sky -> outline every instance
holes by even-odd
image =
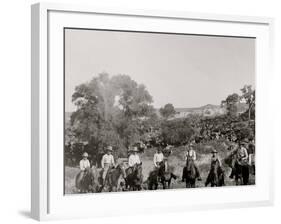
[[[100,73],[105,72],[111,76],[119,74],[125,74],[129,76],[138,83],[144,84],[153,98],[153,104],[155,108],[159,108],[168,103],[172,103],[177,108],[184,108],[197,107],[209,104],[219,105],[221,101],[234,92],[239,93],[241,88],[246,84],[255,85],[255,39],[249,38],[225,37],[172,34],[168,34],[133,32],[105,31],[74,29],[65,29],[65,111],[70,112],[75,110],[75,106],[71,101],[72,95],[76,86],[89,81]]]

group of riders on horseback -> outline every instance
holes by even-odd
[[[99,172],[93,165],[92,169],[88,157],[88,152],[83,153],[83,158],[80,162],[80,171],[76,178],[76,187],[82,192],[100,192],[109,186],[109,191],[126,190],[141,190],[143,187],[142,163],[138,153],[137,147],[131,148],[128,152],[128,167],[125,168],[124,163],[116,164],[112,154],[113,150],[112,146],[108,146],[105,153],[102,158],[101,163],[101,169]],[[235,179],[237,186],[239,182],[244,185],[248,185],[249,175],[249,165],[254,166],[254,144],[250,143],[246,140],[243,140],[234,145],[231,146],[229,156],[223,161],[232,168],[232,171],[230,177]],[[162,189],[170,188],[171,180],[178,178],[169,165],[169,157],[172,152],[170,145],[164,148],[158,147],[156,152],[153,157],[153,162],[154,168],[149,174],[147,181],[147,185],[149,190],[157,189],[160,182],[164,188]],[[197,163],[197,157],[195,149],[195,141],[193,141],[185,146],[185,165],[183,169],[181,181],[186,183],[186,188],[191,188],[195,187],[196,180],[200,181],[202,180]],[[222,166],[222,162],[218,155],[218,151],[212,146],[207,146],[206,149],[211,153],[210,164],[210,169],[205,182],[205,186],[224,186],[224,171]],[[124,182],[120,181],[121,177],[123,177]]]

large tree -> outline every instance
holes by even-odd
[[[238,114],[238,105],[240,98],[238,94],[234,93],[234,94],[229,95],[226,99],[221,102],[221,105],[224,107],[226,107],[227,113],[230,117],[236,117]]]
[[[245,101],[247,103],[248,107],[248,120],[252,119],[251,118],[251,114],[253,114],[254,116],[255,110],[255,90],[253,90],[251,85],[245,85],[241,90],[242,94],[241,99]]]
[[[159,111],[161,115],[165,118],[168,118],[174,116],[176,112],[174,107],[173,104],[169,103],[167,104],[162,108],[162,106]]]
[[[106,145],[112,145],[120,153],[124,152],[126,147],[132,144],[136,141],[140,139],[140,123],[145,120],[150,118],[155,113],[152,104],[152,97],[146,89],[144,85],[137,83],[128,76],[126,75],[118,75],[111,77],[105,72],[94,78],[89,82],[82,84],[76,87],[72,97],[72,101],[76,106],[77,110],[71,114],[71,128],[72,132],[76,137],[76,141],[88,142],[91,155],[92,154],[101,153]]]

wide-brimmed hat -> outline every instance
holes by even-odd
[[[138,148],[136,147],[132,147],[130,151],[134,152],[138,152]]]
[[[192,142],[188,144],[187,147],[188,148],[194,148],[195,144]]]
[[[155,149],[158,151],[162,151],[163,150],[162,147],[160,147],[160,146]]]
[[[213,148],[211,152],[212,153],[218,153],[218,151],[217,150]]]
[[[113,150],[112,146],[107,146],[106,149],[106,151],[113,151]]]
[[[239,142],[241,145],[247,145],[248,144],[247,140],[243,140]]]
[[[88,157],[88,154],[89,153],[85,152],[81,155],[84,157]]]

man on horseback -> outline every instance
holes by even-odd
[[[136,165],[141,163],[140,159],[137,153],[138,153],[138,151],[137,147],[132,147],[134,148],[130,148],[128,152],[130,153],[128,160],[128,166],[129,166],[126,171],[126,176],[131,175],[129,174],[133,173],[133,172],[135,165]]]
[[[219,157],[218,158],[218,154],[217,150],[212,147],[209,147],[212,149],[211,153],[212,153],[210,170],[208,176],[206,180],[205,185],[206,187],[211,181],[211,186],[215,186],[213,185],[219,186],[223,186],[219,182],[219,178],[220,174],[223,174],[223,171],[221,161]]]
[[[136,147],[134,147],[129,150],[130,154],[129,158],[128,159],[128,166],[129,166],[126,171],[126,177],[124,178],[126,183],[126,187],[127,189],[129,185],[130,187],[130,189],[141,189],[142,178],[142,168],[140,159],[138,153],[138,148]]]
[[[194,144],[193,142],[188,145],[190,146],[186,146],[187,152],[186,150],[185,159],[187,161],[193,161],[196,173],[196,179],[197,177],[198,181],[201,181],[202,180],[200,174],[199,170],[195,162],[196,160],[196,153],[194,149]],[[182,182],[186,181],[184,180],[184,175],[186,168],[187,167],[184,167],[182,179]]]
[[[85,151],[82,155],[83,158],[81,159],[79,163],[80,171],[76,178],[76,183],[81,183],[81,182],[86,175],[88,171],[90,168],[90,163],[88,159],[88,153],[86,152]]]
[[[241,143],[240,141],[240,146],[237,151],[237,160],[238,164],[243,165],[247,165],[248,163],[248,153],[246,147],[247,147],[247,143],[246,141],[242,141]]]
[[[159,165],[161,161],[162,162],[164,158],[164,156],[160,147],[158,147],[157,150],[158,151],[154,154],[153,161],[156,171],[157,170],[159,169]]]
[[[252,169],[252,172],[254,176],[255,174],[255,146],[254,139],[251,139],[249,144],[248,147],[249,161],[249,165]]]
[[[79,164],[80,166],[80,170],[81,172],[85,172],[87,168],[90,168],[90,163],[88,159],[88,153],[86,152],[84,152],[82,156],[83,157]]]
[[[248,160],[249,158],[247,148],[246,150],[247,144],[247,140],[246,140],[238,142],[240,143],[236,151],[234,152],[232,162],[232,170],[230,175],[229,178],[233,178],[235,176],[236,180],[237,179],[237,175],[243,171],[243,174],[244,172],[247,177],[248,175]],[[246,184],[248,179],[246,176],[245,179],[244,184]]]
[[[137,147],[133,147],[130,151],[131,153],[128,159],[128,162],[129,168],[133,168],[136,164],[141,164],[141,162],[138,153],[137,155],[138,151]]]
[[[101,161],[101,165],[103,170],[102,178],[103,182],[103,186],[105,183],[105,179],[106,181],[107,174],[110,169],[115,166],[114,158],[112,154],[113,148],[112,150],[112,146],[108,146],[106,149],[106,154],[104,154]]]

